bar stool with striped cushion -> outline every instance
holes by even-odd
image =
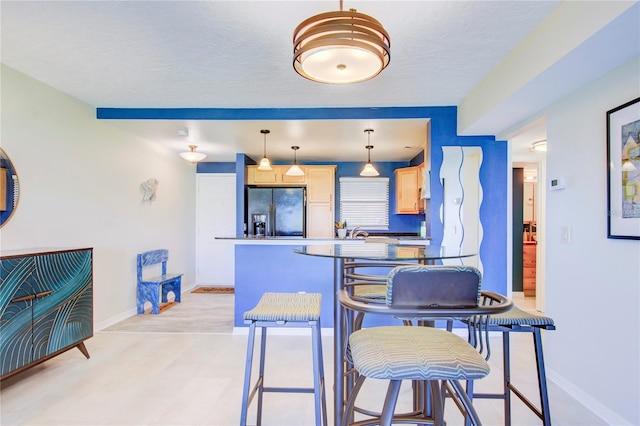
[[[250,324],[248,341],[241,418],[241,425],[246,425],[248,408],[257,392],[258,397],[257,408],[257,425],[261,425],[263,394],[267,392],[294,393],[314,393],[315,401],[315,420],[316,426],[327,425],[325,387],[322,351],[320,316],[321,306],[321,294],[313,293],[265,293],[254,308],[244,313],[245,324]],[[312,333],[313,367],[314,388],[268,387],[264,385],[265,358],[267,331],[268,327],[307,327],[311,329]],[[251,389],[251,377],[256,327],[261,327],[261,338],[259,368],[259,378]]]
[[[511,415],[511,391],[532,411],[542,420],[545,426],[551,425],[551,421],[543,353],[541,330],[556,330],[553,319],[545,316],[537,315],[526,312],[513,305],[512,310],[490,317],[488,321],[490,331],[501,332],[503,337],[503,393],[473,393],[473,398],[498,399],[504,399],[505,425],[510,426],[512,422]],[[514,332],[532,332],[536,360],[540,405],[540,410],[511,382],[510,340],[509,335]]]

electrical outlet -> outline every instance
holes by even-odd
[[[562,226],[561,229],[561,242],[567,244],[571,243],[571,228],[568,226]]]

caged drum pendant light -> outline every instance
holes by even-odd
[[[316,15],[309,18],[298,25],[293,34],[293,67],[298,74],[312,81],[334,84],[346,84],[366,81],[380,74],[390,63],[390,40],[389,35],[380,22],[370,16],[357,12],[354,8],[343,12],[343,2],[340,0],[340,10]]]
[[[371,129],[367,129],[363,131],[368,134],[368,143],[366,147],[365,147],[368,151],[368,160],[365,166],[361,172],[359,176],[370,177],[379,176],[379,173],[371,163],[370,156],[370,151],[374,148],[370,143],[370,134],[375,130]]]
[[[304,176],[304,171],[298,166],[297,161],[296,153],[299,148],[299,146],[292,146],[291,148],[294,152],[294,160],[293,165],[289,168],[285,174],[285,175],[290,176]]]
[[[259,131],[264,135],[264,153],[263,157],[260,161],[259,165],[258,170],[272,170],[272,168],[269,160],[266,155],[266,135],[270,133],[270,130],[264,129]]]

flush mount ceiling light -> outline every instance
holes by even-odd
[[[297,165],[297,161],[296,152],[299,148],[299,146],[292,146],[291,148],[294,152],[294,160],[293,165],[289,168],[285,174],[285,175],[290,176],[304,176],[304,171]]]
[[[547,150],[547,141],[545,140],[541,140],[539,141],[533,142],[530,148],[529,149],[530,152],[546,152]]]
[[[190,151],[185,152],[181,152],[179,155],[184,159],[192,163],[196,163],[200,161],[201,161],[207,157],[207,155],[202,153],[196,152],[197,145],[189,145],[189,147]]]
[[[371,163],[370,156],[370,151],[374,148],[370,143],[370,134],[375,130],[371,129],[367,129],[363,131],[368,134],[368,143],[366,147],[365,147],[368,151],[368,161],[363,169],[360,174],[360,176],[369,177],[379,176],[379,173],[374,167]]]
[[[270,133],[270,130],[264,129],[259,131],[264,135],[264,154],[259,164],[258,170],[272,170],[272,168],[269,160],[266,155],[266,135]]]
[[[340,10],[316,15],[309,18],[298,25],[293,34],[293,65],[296,72],[307,79],[317,82],[335,84],[346,84],[366,81],[376,76],[387,67],[390,61],[390,40],[389,35],[380,22],[370,16],[357,12],[354,8],[343,12],[343,2],[340,0]]]

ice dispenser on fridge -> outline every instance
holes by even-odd
[[[255,236],[260,236],[264,237],[266,233],[266,228],[267,214],[252,214],[253,234]]]

